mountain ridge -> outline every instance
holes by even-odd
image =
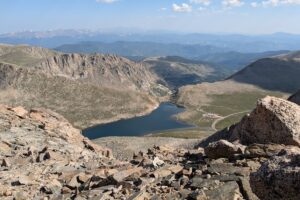
[[[237,122],[255,106],[255,102],[260,98],[269,95],[286,98],[300,89],[300,81],[299,77],[300,71],[300,63],[297,59],[299,54],[294,52],[291,53],[262,59],[256,61],[224,80],[211,83],[202,83],[194,85],[180,87],[175,99],[178,104],[186,107],[188,111],[179,115],[178,118],[197,125],[201,127],[205,127],[205,131],[215,130],[215,126],[219,130],[231,125]]]
[[[165,87],[157,83],[158,78],[153,74],[143,65],[112,55],[95,55],[65,54],[41,48],[22,46],[2,46],[0,53],[0,71],[1,83],[0,81],[1,93],[0,102],[5,104],[14,105],[22,105],[28,108],[37,107],[44,107],[52,109],[61,114],[71,121],[74,126],[81,128],[86,128],[98,124],[146,114],[157,108],[161,98],[168,94],[169,90]]]

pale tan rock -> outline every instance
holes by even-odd
[[[52,181],[42,188],[43,189],[45,193],[50,194],[59,194],[61,193],[62,185],[58,180],[54,179]]]
[[[73,177],[67,184],[67,186],[73,189],[77,188],[82,184],[78,182],[78,175],[76,175],[74,176]]]
[[[19,106],[19,107],[12,108],[12,109],[16,114],[18,116],[22,118],[24,118],[28,113],[28,111],[24,109],[24,108]]]
[[[153,161],[153,166],[156,168],[160,167],[164,165],[164,161],[159,159],[158,157],[155,157]]]
[[[135,173],[136,173],[140,174],[143,169],[142,167],[139,167],[135,168],[129,169],[114,173],[112,177],[115,181],[119,183],[120,182],[124,180],[126,178]]]
[[[153,176],[156,178],[162,178],[168,176],[172,174],[172,171],[168,170],[170,169],[160,168],[162,169],[157,169],[157,170],[153,172]]]
[[[243,118],[241,122],[234,128],[232,132],[232,136],[230,139],[231,141],[238,140],[243,144],[251,144],[255,143],[264,144],[273,143],[277,144],[292,145],[300,146],[300,106],[294,103],[279,98],[273,97],[268,96],[258,101],[256,109],[249,115]]]
[[[22,175],[18,178],[18,183],[22,185],[31,185],[35,183],[35,179],[34,181],[33,177]]]
[[[175,165],[175,166],[168,167],[168,171],[169,169],[173,174],[177,174],[181,172],[182,172],[183,168],[183,167],[179,165]]]

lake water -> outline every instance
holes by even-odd
[[[158,108],[148,115],[140,117],[130,118],[132,119],[126,119],[110,123],[96,126],[83,130],[82,134],[90,139],[94,139],[102,137],[111,136],[142,136],[150,133],[175,129],[190,128],[194,126],[178,121],[173,116],[184,111],[184,108],[179,107],[171,103],[162,103]]]

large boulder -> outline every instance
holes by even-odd
[[[278,199],[282,199],[299,200],[300,198],[300,149],[295,147],[295,149],[281,152],[281,156],[276,156],[263,164],[257,172],[251,174],[250,181],[252,189],[257,196],[261,199],[271,199],[273,200]]]
[[[272,143],[279,144],[300,146],[300,107],[296,104],[286,100],[274,97],[268,96],[258,101],[256,109],[250,114],[244,117],[241,122],[234,127],[231,131],[230,141],[239,140],[243,144],[247,145],[255,143],[264,144]]]
[[[224,158],[228,158],[232,157],[236,154],[240,154],[243,153],[243,149],[244,149],[242,145],[236,145],[229,142],[225,140],[219,140],[219,141],[211,143],[204,149],[205,151],[206,156],[207,156],[212,159]]]

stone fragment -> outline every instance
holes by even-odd
[[[207,156],[212,159],[225,158],[229,158],[233,157],[234,154],[240,154],[242,153],[242,149],[237,145],[235,145],[225,140],[219,140],[219,141],[211,143],[204,149],[206,156]]]
[[[58,180],[54,179],[51,182],[46,185],[47,186],[42,187],[42,191],[47,194],[59,194],[61,193],[62,185]]]
[[[67,186],[71,188],[72,189],[78,188],[78,187],[82,184],[78,182],[78,175],[77,175],[73,176],[73,177],[67,184]]]
[[[26,176],[21,176],[17,179],[19,180],[14,183],[16,185],[30,185],[34,184],[34,179],[33,181],[32,177]]]
[[[142,167],[139,167],[135,168],[129,169],[114,173],[112,176],[112,177],[117,183],[121,182],[128,177],[133,174],[136,173],[140,174],[143,169]]]
[[[171,172],[170,170],[165,168],[160,168],[162,169],[158,169],[151,174],[156,178],[163,178],[168,176],[172,174],[172,170]]]
[[[11,165],[9,160],[5,158],[3,159],[2,160],[1,167],[10,167]]]
[[[158,157],[155,157],[153,161],[153,166],[156,168],[160,167],[164,165],[164,161],[159,159]]]
[[[148,194],[145,190],[141,190],[143,191],[137,192],[128,198],[128,200],[144,200],[149,199],[151,198],[150,194]]]
[[[12,108],[11,110],[15,112],[17,116],[22,117],[20,118],[24,118],[28,113],[28,111],[24,109],[24,108],[19,106],[19,107]]]
[[[211,188],[211,187],[213,188],[219,185],[220,183],[220,181],[218,180],[209,179],[205,179],[201,177],[197,177],[197,176],[193,178],[190,181],[191,185],[190,183],[190,186],[195,189]]]
[[[247,146],[245,150],[245,154],[246,156],[251,158],[264,157],[268,158],[278,154],[281,150],[287,148],[285,145],[277,144],[253,144],[248,146]]]
[[[176,165],[168,167],[168,171],[169,169],[173,174],[177,174],[181,172],[183,169],[183,167],[179,165]]]
[[[242,176],[248,176],[250,174],[250,170],[249,167],[241,167],[233,166],[232,164],[228,163],[222,163],[217,164],[210,164],[210,165],[207,170],[210,174],[214,174],[218,175],[222,174],[222,175],[226,174],[230,174]]]
[[[203,190],[199,190],[201,191],[197,191],[190,193],[188,197],[190,198],[188,199],[195,200],[208,200],[208,198]]]
[[[241,193],[240,194],[239,186],[236,182],[232,181],[228,182],[227,182],[224,184],[211,190],[206,190],[205,193],[208,199],[219,200],[240,200],[244,199]]]
[[[256,195],[252,190],[251,185],[250,187],[249,177],[239,177],[239,180],[237,181],[240,187],[241,192],[246,199],[253,200],[259,200],[259,199]]]

